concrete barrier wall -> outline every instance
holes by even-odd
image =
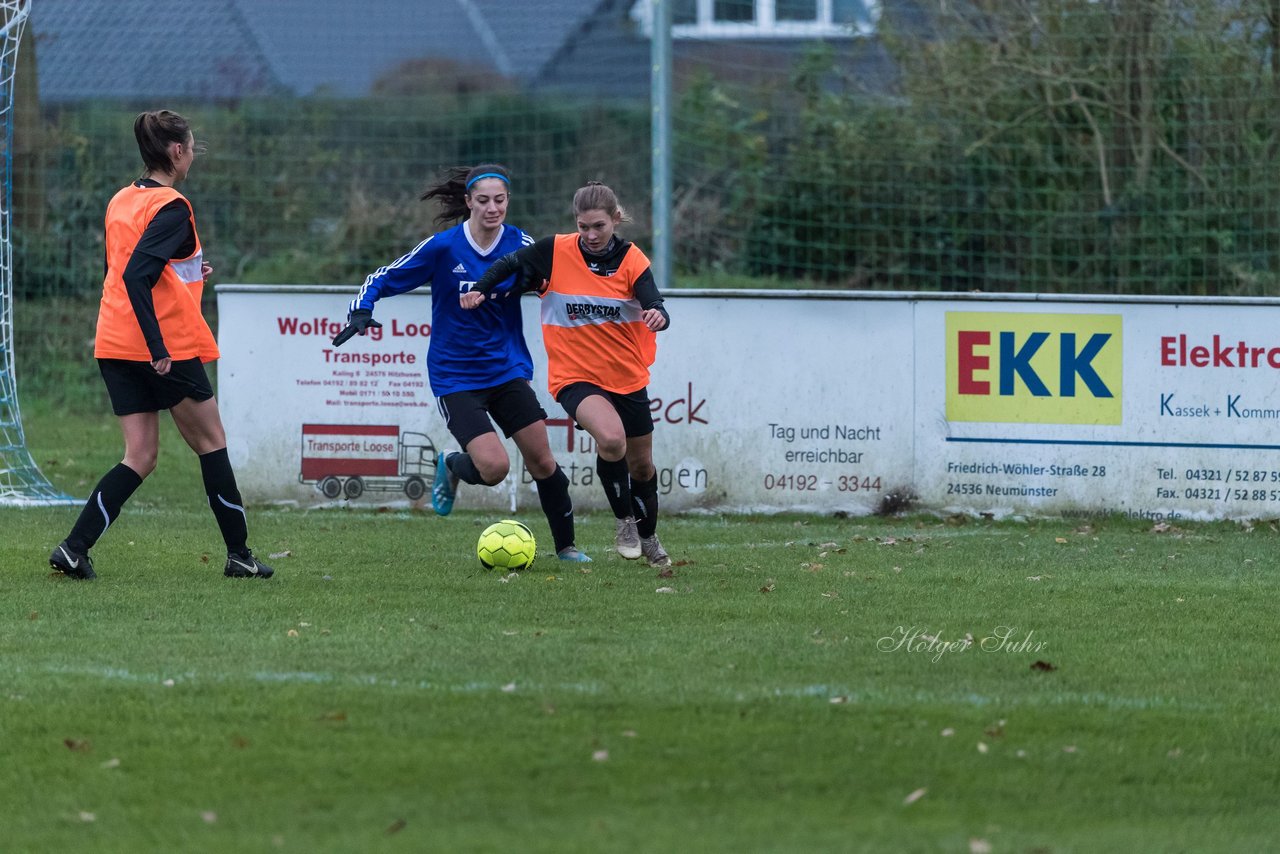
[[[1091,515],[1116,512],[1155,519],[1261,517],[1280,513],[1280,301],[841,292],[677,291],[666,295],[673,326],[661,335],[650,388],[663,507],[670,510],[873,512],[890,496],[912,495],[918,507],[943,512]],[[409,502],[430,482],[434,448],[453,448],[425,379],[425,353],[430,344],[430,300],[426,290],[383,301],[376,312],[382,332],[333,349],[353,287],[224,285],[217,287],[221,360],[217,369],[219,395],[242,490],[255,500]],[[548,413],[553,451],[572,480],[577,506],[604,508],[590,437],[574,428],[548,395],[536,300],[526,297],[524,326],[536,364],[534,385]],[[526,472],[499,488],[463,487],[458,506],[537,506]]]

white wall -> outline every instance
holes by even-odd
[[[1280,300],[1231,301],[867,293],[678,291],[666,295],[672,328],[660,334],[650,393],[655,402],[655,454],[664,508],[872,513],[888,491],[912,492],[926,510],[1051,514],[1118,512],[1157,519],[1271,516],[1280,513],[1280,434]],[[324,503],[314,483],[300,483],[303,424],[374,425],[427,434],[438,447],[453,448],[424,380],[431,300],[425,290],[381,302],[375,315],[384,325],[380,340],[358,337],[336,351],[328,341],[342,327],[353,288],[219,286],[219,395],[241,489],[252,499]],[[573,498],[580,507],[604,507],[588,436],[572,429],[548,394],[535,298],[525,298],[526,332],[536,363],[535,386],[549,415],[553,450],[573,482]],[[463,486],[458,506],[506,507],[513,499],[511,490]],[[513,498],[522,506],[537,506],[525,474]],[[367,503],[405,502],[403,491],[362,495]]]

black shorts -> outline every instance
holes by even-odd
[[[213,389],[203,364],[199,358],[172,361],[170,372],[161,377],[148,362],[113,359],[98,359],[99,367],[111,401],[113,412],[118,416],[167,410],[189,397],[200,402],[214,397]]]
[[[611,401],[620,418],[626,437],[636,437],[648,435],[654,432],[654,424],[651,413],[647,387],[628,394],[621,394],[609,391],[591,383],[577,382],[564,387],[557,396],[557,401],[576,422],[576,411],[584,399],[592,395],[602,395]]]
[[[530,424],[545,420],[547,416],[529,382],[522,379],[515,379],[491,388],[451,393],[437,399],[437,407],[449,430],[463,449],[474,439],[486,433],[494,432],[493,422],[497,424],[507,438]]]

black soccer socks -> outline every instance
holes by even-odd
[[[558,464],[553,474],[545,478],[536,480],[538,498],[551,530],[556,552],[575,544],[575,537],[573,507],[570,495],[568,478]]]
[[[637,530],[641,538],[654,537],[658,519],[658,507],[657,476],[655,472],[654,477],[647,481],[632,481],[631,485],[633,510],[636,521]]]
[[[610,462],[597,454],[596,470],[615,518],[624,518],[633,514],[630,480],[627,464],[625,458]]]
[[[199,456],[204,486],[213,513],[221,531],[229,553],[242,554],[247,553],[247,519],[226,448]]]
[[[69,547],[80,554],[87,553],[119,515],[123,506],[143,481],[142,477],[123,463],[119,463],[104,475],[95,487],[66,540]]]

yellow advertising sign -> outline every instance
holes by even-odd
[[[946,416],[949,421],[1119,425],[1122,419],[1122,316],[1117,314],[1064,314],[997,312],[946,312]]]

